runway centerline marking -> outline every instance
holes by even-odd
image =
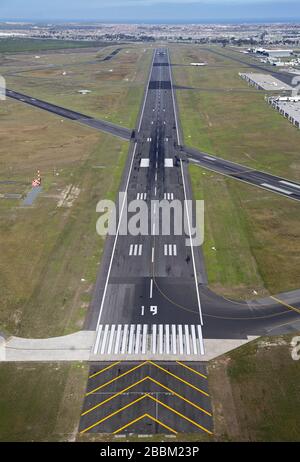
[[[154,298],[153,297],[153,279],[151,279],[150,286],[150,299]]]

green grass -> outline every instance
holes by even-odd
[[[280,196],[236,181],[200,168],[193,165],[190,170],[194,195],[196,199],[205,199],[205,230],[204,253],[210,288],[223,295],[240,299],[247,299],[255,297],[254,289],[260,297],[299,288],[300,284],[299,275],[297,269],[300,263],[299,228],[298,202],[285,199]]]
[[[290,350],[290,337],[259,340],[236,350],[225,356],[211,362],[209,368],[209,381],[210,389],[213,399],[216,439],[220,441],[262,441],[266,442],[286,441],[300,441],[300,403],[299,396],[300,370],[298,362],[292,360]],[[223,387],[219,387],[222,380]]]
[[[0,53],[10,53],[34,51],[39,51],[56,50],[78,48],[97,47],[101,47],[111,45],[105,42],[93,41],[83,41],[61,40],[40,39],[14,38],[2,38],[0,41]]]
[[[10,64],[3,62],[8,87],[17,91],[96,117],[102,118],[132,129],[135,125],[138,113],[151,58],[151,51],[144,52],[142,47],[135,46],[126,46],[111,61],[103,62],[99,61],[116,47],[111,47],[98,53],[94,51],[74,54],[70,52],[67,56],[57,55],[41,55],[41,59],[37,62],[33,56],[28,56],[26,71],[15,75],[9,75],[18,64],[14,62],[12,69]],[[28,63],[36,67],[53,65],[59,68],[28,69]],[[82,95],[77,92],[81,89],[91,90],[90,94]],[[20,61],[19,70],[24,69],[24,65]],[[63,67],[64,62],[68,65]]]
[[[177,85],[188,85],[199,90],[177,90],[177,96],[185,143],[230,160],[241,163],[250,167],[285,176],[291,179],[300,180],[300,163],[298,149],[300,138],[300,132],[265,102],[263,92],[250,89],[247,85],[238,75],[238,71],[245,71],[243,66],[192,46],[193,53],[184,49],[173,50],[172,55],[173,62],[189,62],[192,58],[208,62],[208,66],[203,68],[185,67],[174,67],[174,73]],[[186,58],[187,53],[191,55],[190,59]],[[180,57],[182,52],[186,59]]]
[[[43,441],[74,441],[80,416],[82,401],[82,397],[84,393],[88,374],[88,366],[80,363],[66,364],[51,363],[39,364],[14,364],[0,364],[0,441],[18,442]]]
[[[19,205],[17,201],[9,206],[3,199],[0,203],[1,294],[0,325],[11,333],[27,336],[49,336],[60,335],[80,329],[86,313],[87,303],[81,299],[81,295],[90,296],[103,249],[104,239],[96,235],[96,205],[99,200],[105,198],[114,198],[118,189],[128,149],[128,144],[110,136],[67,122],[63,125],[53,116],[23,107],[21,113],[27,114],[26,123],[18,132],[21,150],[23,136],[30,141],[33,136],[34,142],[27,143],[29,150],[26,166],[27,170],[23,170],[18,151],[18,138],[14,142],[15,148],[14,155],[5,157],[5,142],[9,143],[12,132],[6,131],[6,140],[4,137],[1,177],[13,179],[23,177],[25,184],[30,172],[33,177],[38,167],[42,172],[44,192],[34,207],[28,209],[13,207]],[[71,209],[57,208],[58,198],[64,188],[71,183],[80,188],[80,194]],[[53,138],[58,138],[60,143],[52,142]],[[98,165],[105,167],[100,169],[93,167]],[[26,151],[21,154],[26,159]],[[59,176],[53,174],[54,168]]]
[[[205,200],[205,233],[204,252],[209,284],[212,289],[225,296],[246,299],[254,297],[254,290],[261,296],[300,288],[299,265],[299,216],[297,203],[279,196],[193,166],[190,168],[193,191],[196,198]],[[199,90],[177,90],[177,96],[185,143],[218,156],[291,179],[300,180],[300,166],[299,149],[300,133],[290,124],[265,103],[263,93],[249,88],[238,76],[239,64],[223,57],[217,56],[196,46],[172,48],[172,60],[180,65],[195,61],[206,61],[208,66],[204,68],[181,66],[173,67],[177,84],[191,86]]]

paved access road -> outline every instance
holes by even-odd
[[[31,97],[15,91],[8,89],[6,91],[6,96],[11,98],[38,108],[46,111],[51,112],[60,116],[80,123],[91,127],[111,134],[119,137],[126,140],[130,140],[132,133],[130,129],[113,124],[109,122],[94,118],[50,103],[44,101],[36,98]]]
[[[199,151],[195,149],[184,146],[182,149],[182,154],[186,156],[190,161],[204,168],[229,177],[252,185],[286,197],[292,199],[299,201],[300,199],[300,184],[290,180],[264,172],[226,160],[204,152]]]

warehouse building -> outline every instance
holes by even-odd
[[[295,96],[293,97],[266,97],[267,102],[275,109],[286,118],[295,126],[300,129],[300,96]]]
[[[253,86],[259,90],[272,91],[276,90],[279,91],[292,91],[292,87],[269,74],[249,73],[239,73],[240,77],[247,81],[249,85]]]
[[[275,58],[280,58],[289,57],[293,54],[293,50],[289,49],[271,49],[257,48],[251,51],[259,55]]]

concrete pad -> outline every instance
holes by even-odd
[[[109,354],[100,355],[102,354],[93,355],[92,350],[96,335],[96,331],[81,331],[70,335],[60,337],[45,339],[27,339],[15,337],[11,337],[7,339],[0,337],[0,361],[11,362],[28,362],[59,361],[115,361],[119,360],[124,361],[142,361],[146,360],[163,361],[209,361],[228,352],[248,343],[258,337],[252,336],[242,340],[214,339],[204,339],[205,355],[192,355],[153,354],[141,355],[128,354],[120,355]]]
[[[89,360],[91,350],[95,340],[95,331],[81,331],[70,335],[59,337],[44,339],[27,339],[15,337],[11,337],[4,342],[5,344],[4,360],[8,362],[19,361],[68,361]],[[2,339],[2,347],[3,345],[3,337]]]
[[[22,203],[22,206],[29,206],[33,205],[34,202],[38,196],[42,191],[42,187],[35,187],[30,190]]]
[[[90,361],[143,361],[147,360],[158,361],[191,361],[200,362],[198,361],[206,362],[221,356],[254,340],[258,338],[257,336],[250,336],[245,339],[204,339],[204,346],[205,354],[203,355],[184,354],[184,355],[163,354],[129,355],[131,354],[117,355],[101,355],[99,354],[90,356]]]

